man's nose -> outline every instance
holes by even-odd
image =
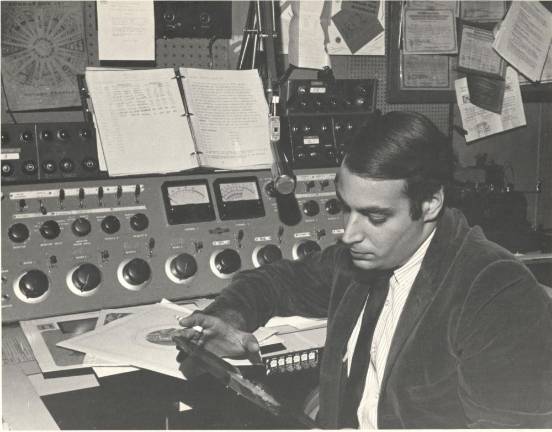
[[[344,232],[342,238],[343,243],[348,244],[352,244],[360,242],[363,240],[363,235],[362,231],[359,226],[359,222],[358,215],[352,212],[345,220],[345,227]]]

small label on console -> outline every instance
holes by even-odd
[[[261,236],[259,237],[255,237],[254,240],[256,242],[272,241],[272,237],[270,236]]]
[[[229,240],[219,240],[217,241],[213,241],[212,244],[214,246],[221,246],[228,245],[232,242]]]
[[[294,238],[300,238],[311,237],[311,233],[309,232],[302,232],[300,233],[294,233]]]
[[[16,160],[20,159],[20,155],[19,152],[2,152],[0,158],[2,160]]]

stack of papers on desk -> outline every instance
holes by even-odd
[[[116,373],[126,372],[123,366],[138,367],[182,379],[187,379],[179,369],[179,363],[175,360],[178,352],[172,338],[173,333],[180,329],[177,317],[185,316],[197,309],[196,305],[178,305],[165,301],[164,302],[144,307],[137,311],[128,312],[124,309],[102,311],[99,320],[100,324],[93,330],[58,343],[59,347],[85,353],[95,359],[95,366],[100,363],[104,366],[116,367]],[[254,333],[261,346],[274,343],[279,334],[326,327],[326,319],[295,317],[278,318],[273,319]],[[229,360],[232,364],[241,366],[250,365],[249,361],[241,360]],[[94,369],[101,374],[106,375],[98,368]]]
[[[175,345],[172,341],[172,334],[179,328],[177,316],[184,316],[192,313],[195,308],[167,303],[152,304],[143,310],[115,320],[92,331],[58,343],[58,346],[69,349],[86,353],[95,357],[107,360],[112,365],[133,366],[154,371],[179,378],[186,379],[178,369],[178,364],[176,360],[177,352]]]

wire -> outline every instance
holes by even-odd
[[[0,76],[2,91],[4,95],[5,104],[6,108],[6,112],[9,114],[12,120],[13,124],[18,124],[18,123],[13,113],[9,107],[8,99],[4,83],[3,79],[3,75],[1,78]]]
[[[214,63],[213,46],[216,40],[217,40],[217,36],[215,35],[213,35],[210,39],[208,45],[209,58],[209,62],[208,65],[209,69],[213,69],[214,67]]]

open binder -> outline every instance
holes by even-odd
[[[105,166],[111,176],[133,175],[176,172],[201,167],[232,170],[269,168],[273,161],[270,146],[268,109],[261,80],[256,70],[215,70],[188,68],[168,68],[132,70],[93,67],[86,70],[85,76],[89,97],[89,103],[95,123],[99,150],[104,158]]]

